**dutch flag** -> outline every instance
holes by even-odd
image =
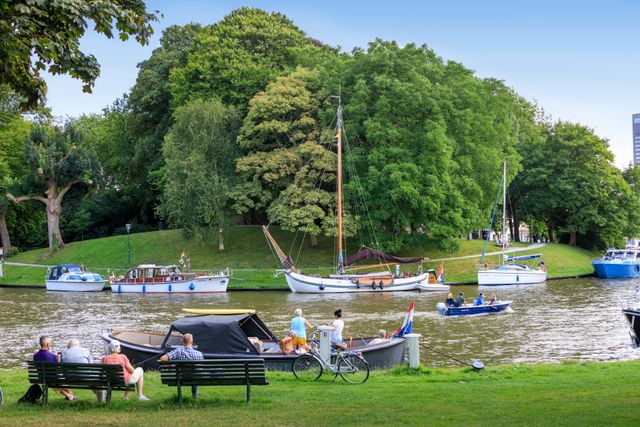
[[[437,277],[437,281],[442,284],[446,283],[445,282],[443,274],[444,268],[444,267],[442,263],[439,267]]]
[[[408,310],[401,328],[394,332],[393,335],[400,336],[411,333],[412,329],[413,319],[414,313],[415,299],[409,306]]]

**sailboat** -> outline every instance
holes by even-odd
[[[448,290],[450,286],[438,283],[429,283],[428,277],[429,273],[421,271],[424,258],[401,258],[386,254],[372,248],[363,248],[344,260],[343,243],[342,156],[342,139],[343,127],[342,108],[339,103],[337,110],[337,249],[338,255],[336,273],[324,277],[306,274],[295,267],[292,260],[283,251],[270,233],[267,226],[263,226],[263,232],[269,244],[282,264],[287,283],[292,292],[305,293],[381,292],[417,290],[419,285],[423,285],[425,290]],[[416,274],[401,274],[398,266],[394,274],[390,269],[380,271],[381,267],[388,267],[407,263],[419,263]],[[376,259],[379,264],[359,267],[351,266],[365,259]],[[378,267],[378,271],[363,273],[358,271]]]
[[[545,281],[547,277],[547,273],[542,262],[541,267],[537,269],[533,269],[525,264],[520,264],[515,262],[533,259],[542,257],[538,254],[509,257],[505,252],[507,239],[506,224],[506,160],[503,166],[503,180],[502,184],[503,200],[502,231],[501,242],[502,242],[501,265],[495,268],[482,268],[478,270],[478,285],[499,285],[522,284],[530,284],[541,283]],[[486,250],[489,235],[487,235],[487,240],[484,246],[480,264],[482,264]],[[493,215],[490,226],[491,230],[493,223]]]

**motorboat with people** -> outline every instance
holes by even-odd
[[[445,304],[441,302],[436,305],[436,309],[441,316],[446,316],[470,315],[496,313],[501,312],[509,308],[512,303],[511,299],[504,301],[494,301],[484,304],[465,304],[458,306]]]
[[[199,274],[191,272],[184,272],[176,265],[141,264],[127,271],[125,275],[118,277],[112,276],[110,280],[112,293],[172,294],[225,293],[230,277],[229,270],[211,274]]]
[[[629,278],[640,277],[640,248],[636,247],[628,247],[624,249],[617,249],[611,248],[606,251],[602,258],[592,261],[596,277],[605,279],[612,278]]]
[[[282,265],[284,274],[288,285],[292,292],[307,293],[380,292],[403,291],[416,290],[419,285],[428,285],[428,273],[422,271],[424,257],[408,258],[403,258],[383,253],[375,248],[363,247],[357,252],[349,257],[344,258],[342,168],[342,143],[343,127],[342,106],[338,105],[337,112],[337,204],[336,226],[337,254],[336,273],[325,276],[314,275],[306,273],[295,267],[291,258],[285,254],[271,234],[267,225],[262,227],[263,231],[269,245]],[[413,273],[406,272],[400,273],[399,264],[418,264],[417,269]],[[360,266],[354,264],[364,260],[375,260],[370,265]],[[391,269],[396,266],[395,272]]]
[[[627,301],[624,305],[621,301],[622,312],[628,324],[631,340],[634,347],[640,347],[640,303],[633,304]],[[640,285],[636,285],[637,291],[640,291]]]
[[[505,252],[508,240],[507,233],[506,202],[506,160],[503,165],[503,178],[500,191],[496,200],[489,228],[491,230],[495,216],[495,212],[498,204],[499,197],[501,192],[503,196],[502,229],[502,234],[500,240],[502,246],[502,250],[500,260],[500,265],[496,267],[488,267],[483,264],[490,232],[487,234],[487,238],[484,245],[477,274],[478,285],[496,285],[529,284],[541,283],[547,280],[547,269],[545,264],[541,261],[536,268],[532,268],[528,265],[521,262],[528,260],[540,258],[541,254],[537,254],[509,257]]]
[[[121,329],[102,333],[101,338],[107,343],[114,339],[119,341],[123,353],[130,359],[131,363],[147,369],[157,369],[159,357],[180,345],[182,334],[191,333],[194,338],[194,348],[203,353],[205,359],[228,358],[260,358],[265,360],[267,370],[290,371],[293,361],[298,357],[298,353],[285,354],[281,351],[278,338],[265,324],[253,310],[223,310],[218,314],[205,314],[187,315],[174,321],[167,332],[163,333]],[[374,338],[350,338],[345,340],[349,350],[361,352],[372,369],[388,368],[404,363],[406,340],[402,335],[391,337],[383,343],[368,345]],[[216,313],[215,310],[208,309],[205,313]]]
[[[92,292],[98,292],[103,290],[106,282],[100,274],[85,271],[82,265],[76,264],[61,264],[52,268],[48,272],[48,277],[45,281],[45,286],[48,291]]]

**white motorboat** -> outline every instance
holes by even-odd
[[[101,275],[95,273],[87,272],[78,264],[62,264],[50,269],[49,276],[45,282],[46,288],[49,291],[93,292],[98,292],[103,290],[106,280],[102,279]]]
[[[175,265],[160,266],[153,264],[142,264],[130,270],[123,276],[111,279],[111,290],[115,293],[145,293],[149,294],[220,293],[226,292],[230,276],[229,271],[212,274],[198,274],[190,272],[183,272]]]
[[[540,258],[540,254],[512,257],[508,257],[505,253],[507,243],[506,220],[506,160],[503,167],[503,180],[501,189],[503,193],[502,236],[500,240],[502,244],[501,265],[495,268],[480,268],[477,273],[478,281],[478,285],[496,285],[529,284],[541,283],[547,280],[547,274],[546,267],[542,261],[538,269],[533,269],[527,265],[513,263],[516,261],[522,261],[530,259]],[[482,265],[487,245],[487,241],[485,243],[480,263]],[[493,227],[493,220],[497,203],[497,199],[494,208],[494,214],[489,228]]]

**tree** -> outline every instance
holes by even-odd
[[[89,0],[57,0],[45,1],[23,0],[0,0],[0,64],[0,84],[7,84],[18,94],[23,97],[22,107],[26,110],[34,109],[45,102],[47,85],[40,75],[40,71],[46,70],[52,74],[67,74],[83,82],[83,91],[90,92],[99,74],[99,65],[95,57],[80,50],[80,39],[85,34],[89,21],[93,22],[95,31],[113,39],[115,28],[120,39],[125,41],[132,35],[140,44],[146,44],[153,31],[150,24],[157,20],[156,13],[148,13],[143,0],[113,0],[109,1]]]
[[[186,236],[201,238],[204,231],[219,230],[219,249],[224,251],[223,231],[229,212],[230,204],[229,191],[233,184],[234,175],[233,170],[237,152],[236,137],[239,124],[235,110],[231,107],[227,107],[217,100],[209,101],[195,100],[177,109],[175,115],[175,124],[167,136],[163,147],[164,167],[164,183],[158,211],[173,227],[181,227]]]
[[[297,64],[296,54],[299,48],[313,46],[312,41],[285,16],[278,13],[269,13],[262,10],[243,6],[229,14],[220,22],[205,28],[189,51],[186,63],[176,68],[170,75],[174,106],[179,106],[194,98],[208,99],[215,96],[221,99],[225,104],[234,106],[242,112],[246,110],[248,101],[277,76],[292,70]]]
[[[252,99],[238,139],[241,149],[248,154],[238,159],[237,168],[242,177],[242,181],[235,191],[235,207],[240,214],[253,210],[265,210],[271,222],[279,223],[284,230],[309,232],[311,246],[317,245],[317,236],[322,233],[328,235],[335,234],[335,206],[336,154],[329,149],[334,142],[334,132],[322,137],[320,129],[318,95],[320,84],[318,73],[303,67],[287,76],[280,77]]]
[[[7,197],[15,203],[34,200],[42,203],[46,206],[48,238],[50,252],[64,245],[60,230],[60,217],[62,213],[62,202],[65,196],[72,187],[83,184],[89,188],[95,187],[100,177],[100,168],[94,153],[82,146],[80,133],[76,129],[73,123],[69,122],[62,127],[41,124],[34,127],[24,145],[24,157],[30,169],[30,173],[21,179],[22,189],[29,194],[16,196],[7,192]]]

